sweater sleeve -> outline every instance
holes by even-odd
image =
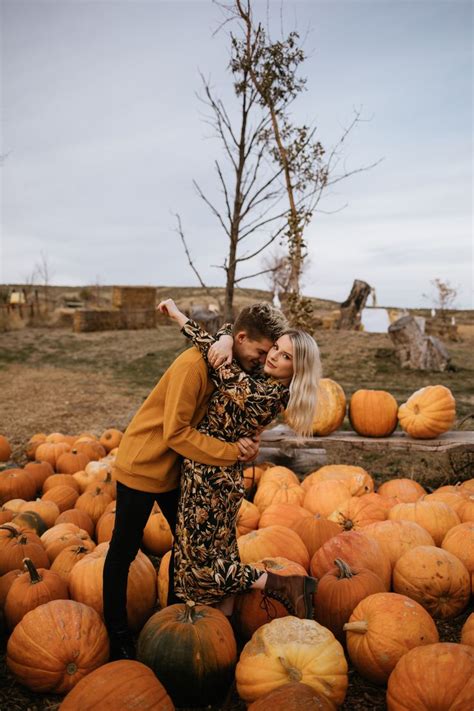
[[[184,370],[177,371],[168,388],[165,402],[164,413],[163,436],[168,446],[182,456],[208,465],[223,466],[231,465],[237,462],[239,454],[238,446],[234,443],[227,442],[211,437],[200,432],[191,425],[196,408],[202,385],[202,376],[197,366],[195,365]]]

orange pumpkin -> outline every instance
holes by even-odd
[[[393,433],[397,425],[397,419],[398,405],[394,397],[388,392],[381,390],[357,390],[351,397],[349,405],[349,417],[352,428],[360,435],[370,437],[386,437]]]
[[[95,543],[86,531],[80,529],[79,531],[64,531],[61,536],[57,536],[51,541],[45,545],[46,552],[51,563],[53,563],[59,554],[66,548],[73,545],[85,547],[89,552],[95,549]]]
[[[44,568],[36,568],[31,559],[26,558],[22,561],[27,572],[19,576],[13,581],[5,600],[5,617],[8,628],[12,630],[20,621],[27,612],[54,599],[69,599],[67,583],[55,572]]]
[[[154,567],[150,559],[140,550],[130,567],[127,590],[127,611],[130,628],[134,630],[140,629],[151,613],[156,600],[156,575]],[[102,616],[103,604],[102,593],[103,567],[108,548],[108,543],[101,543],[93,551],[76,563],[71,572],[69,579],[70,594],[73,599],[91,606]]]
[[[390,561],[392,568],[403,553],[410,549],[420,545],[434,545],[434,541],[428,531],[415,522],[403,520],[387,520],[373,523],[364,527],[363,532],[370,537],[378,541],[384,553]]]
[[[83,452],[80,452],[74,448],[69,451],[62,454],[57,458],[56,467],[57,472],[63,473],[71,475],[79,471],[83,470],[90,460],[88,456]]]
[[[387,689],[387,711],[400,711],[404,709],[436,709],[440,711],[466,711],[473,707],[474,693],[474,649],[466,645],[450,643],[435,643],[414,648],[401,657],[389,678]]]
[[[413,438],[434,438],[451,429],[455,419],[455,400],[449,388],[440,385],[422,387],[411,395],[405,403],[401,405],[398,411],[398,417],[401,428]]]
[[[161,559],[157,576],[158,595],[158,599],[161,608],[165,608],[167,606],[167,602],[169,586],[169,566],[171,555],[171,551],[168,551]]]
[[[62,523],[72,523],[81,529],[86,530],[90,537],[94,537],[95,527],[94,523],[86,512],[77,508],[68,509],[59,514],[55,521],[55,525]]]
[[[393,589],[397,592],[404,594],[420,603],[435,618],[444,619],[454,617],[465,609],[469,602],[471,589],[471,583],[469,574],[463,563],[448,551],[432,546],[418,546],[408,551],[401,556],[395,565],[393,572]]]
[[[378,488],[377,492],[379,495],[391,498],[392,497],[396,498],[401,503],[413,503],[419,499],[427,493],[425,489],[420,484],[414,480],[406,478],[396,478],[385,482]]]
[[[387,508],[383,498],[377,494],[373,493],[359,497],[354,496],[345,501],[332,512],[328,518],[339,526],[342,531],[362,529],[369,524],[379,521],[385,521],[387,514]]]
[[[7,650],[7,666],[19,682],[33,691],[41,693],[50,692],[61,694],[67,693],[81,678],[108,661],[109,647],[107,631],[97,612],[88,606],[72,600],[54,600],[37,607],[26,614],[13,631],[8,641]]]
[[[461,631],[461,644],[470,645],[468,646],[474,647],[474,612],[469,615],[464,624]]]
[[[260,512],[256,505],[244,498],[243,498],[239,511],[236,524],[238,536],[248,533],[258,527],[260,516]]]
[[[38,514],[44,522],[47,528],[52,527],[60,514],[59,509],[56,503],[52,501],[46,501],[38,497],[35,501],[28,501],[23,504],[20,509],[20,512],[34,512]]]
[[[460,519],[453,509],[443,502],[439,501],[430,501],[420,500],[414,503],[403,503],[397,504],[388,511],[388,520],[408,520],[416,522],[428,531],[433,538],[436,545],[440,545],[444,537],[449,530],[460,523]]]
[[[73,487],[63,484],[50,488],[47,492],[42,495],[42,499],[46,501],[54,501],[57,505],[61,513],[71,508],[73,508],[79,496],[78,492]],[[61,474],[56,476],[62,476]]]
[[[107,453],[113,449],[119,446],[120,443],[123,436],[123,432],[117,429],[113,428],[109,428],[104,431],[101,435],[99,439],[99,443],[104,447]]]
[[[463,563],[471,576],[471,580],[474,581],[474,522],[464,522],[450,529],[446,534],[441,544],[442,548],[454,555]]]
[[[54,470],[49,462],[41,461],[32,461],[25,464],[24,470],[28,472],[33,478],[36,484],[36,490],[41,491],[43,487],[44,483],[48,477],[54,474]]]
[[[70,451],[71,446],[65,442],[55,442],[47,441],[38,445],[35,452],[35,461],[47,461],[55,470],[58,457],[65,452]]]
[[[48,557],[40,539],[35,533],[23,533],[12,524],[3,524],[0,528],[0,576],[10,571],[22,567],[23,558],[30,558],[37,567],[46,568],[50,568],[50,563]]]
[[[319,581],[314,598],[315,617],[318,622],[332,631],[335,636],[342,644],[345,640],[343,626],[349,619],[354,609],[362,599],[376,592],[382,592],[386,590],[384,583],[378,575],[369,569],[350,567],[343,559],[335,558],[335,567],[325,573]]]
[[[74,543],[63,548],[55,558],[51,565],[51,570],[57,573],[68,585],[71,572],[76,563],[90,553],[90,549],[81,544]]]
[[[252,563],[266,558],[283,557],[298,563],[308,570],[309,564],[309,554],[301,538],[292,530],[286,527],[278,525],[274,525],[268,527],[256,530],[242,536],[237,539],[240,557],[243,563]]]
[[[271,504],[286,503],[301,505],[305,497],[305,493],[299,482],[295,483],[289,483],[283,480],[268,480],[268,479],[260,483],[254,498],[254,503],[262,514]]]
[[[258,527],[262,528],[273,525],[283,525],[289,528],[294,528],[295,523],[306,517],[310,518],[311,514],[308,510],[297,504],[291,503],[275,503],[266,508],[261,515],[258,521]]]
[[[307,684],[299,682],[291,682],[277,688],[253,702],[247,707],[247,711],[267,711],[271,709],[275,711],[335,711],[336,706],[329,698],[319,694]]]
[[[317,402],[313,422],[313,434],[317,436],[326,436],[338,429],[341,425],[344,419],[346,410],[346,397],[343,388],[335,381],[329,378],[321,378],[318,383]]]
[[[43,493],[47,493],[49,491],[53,488],[59,486],[68,486],[72,488],[79,494],[80,492],[80,488],[78,483],[74,477],[70,474],[64,473],[56,473],[46,479],[43,485]]]
[[[331,538],[322,545],[312,557],[310,567],[311,575],[319,579],[327,572],[332,569],[336,558],[344,559],[350,566],[367,568],[373,571],[383,580],[386,590],[390,590],[391,572],[391,566],[378,542],[364,533],[357,531],[346,531]]]
[[[218,610],[209,606],[189,603],[171,605],[155,614],[147,621],[140,634],[137,647],[137,659],[151,668],[164,685],[177,706],[204,706],[221,702],[226,694],[232,681],[237,655],[236,643],[232,629],[225,616]]]
[[[9,460],[11,456],[12,451],[11,446],[8,440],[5,436],[0,434],[0,462],[5,462]]]
[[[80,438],[74,441],[74,448],[79,452],[83,453],[87,456],[89,460],[97,460],[101,459],[106,456],[107,453],[104,447],[96,440],[88,438]]]
[[[237,689],[240,697],[247,703],[252,702],[291,681],[298,681],[308,685],[319,695],[323,696],[337,708],[343,703],[348,685],[347,665],[342,646],[330,631],[313,620],[304,620],[291,616],[274,620],[259,628],[242,650],[235,674]]]
[[[155,502],[151,513],[145,527],[143,534],[143,543],[146,549],[154,555],[161,556],[172,548],[173,540],[173,536],[167,521],[156,502]]]
[[[0,471],[0,505],[10,500],[20,498],[26,500],[34,498],[36,491],[36,483],[33,477],[26,471],[20,468],[11,468]]]
[[[46,441],[46,433],[36,433],[31,437],[26,446],[25,452],[28,459],[33,460],[35,459],[36,450],[38,446]]]
[[[285,617],[288,613],[286,608],[278,601],[265,598],[263,590],[257,589],[250,589],[236,596],[233,616],[234,624],[240,638],[245,641],[249,640],[258,628],[276,618]],[[264,571],[268,570],[275,574],[284,576],[295,575],[307,575],[307,571],[299,564],[282,557],[266,558],[253,564],[255,568]]]
[[[352,465],[324,465],[317,470],[308,474],[302,482],[302,487],[306,490],[312,485],[318,481],[332,479],[336,479],[344,482],[347,486],[351,495],[359,496],[374,491],[374,483],[372,478],[368,472],[361,467]]]
[[[116,508],[116,502],[114,501],[108,505],[96,524],[96,537],[97,543],[107,542],[111,540],[115,524]]]
[[[112,497],[103,491],[96,485],[93,489],[87,490],[76,499],[74,507],[86,512],[90,517],[95,525],[104,512],[108,504],[113,501]]]
[[[303,507],[311,513],[325,517],[329,517],[338,507],[342,505],[352,497],[346,483],[335,479],[329,480],[317,481],[307,489],[303,502]]]
[[[118,660],[104,665],[95,670],[79,681],[63,700],[60,706],[60,711],[118,711],[135,711],[139,709],[146,711],[174,711],[174,706],[164,687],[150,668],[139,662],[132,660]]]
[[[320,516],[317,513],[303,518],[297,521],[293,527],[295,531],[300,537],[306,546],[308,550],[311,559],[316,551],[328,540],[334,536],[340,534],[340,528],[336,523]]]
[[[262,474],[265,469],[257,465],[253,465],[248,467],[244,468],[243,473],[244,485],[247,492],[253,492],[256,488],[260,480]]]
[[[348,622],[344,626],[347,636],[347,647],[351,661],[362,676],[377,684],[385,684],[400,658],[412,648],[438,642],[439,638],[437,628],[432,618],[421,605],[404,595],[387,592],[378,592],[363,599],[355,608]]]
[[[296,474],[289,468],[282,466],[269,466],[263,471],[258,484],[258,488],[268,482],[283,482],[289,484],[287,485],[299,484],[300,482]]]

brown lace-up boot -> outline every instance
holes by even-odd
[[[288,576],[284,576],[278,575],[266,570],[268,576],[263,593],[267,597],[277,600],[282,603],[290,614],[302,619],[312,619],[313,612],[312,595],[316,589],[316,579],[311,577],[298,575]]]

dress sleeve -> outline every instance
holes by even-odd
[[[217,339],[203,329],[193,320],[189,319],[182,328],[183,335],[190,340],[193,344],[200,352],[209,368],[208,357],[208,352],[210,347]]]

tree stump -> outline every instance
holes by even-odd
[[[450,359],[447,349],[439,339],[433,336],[427,336],[423,333],[414,317],[409,315],[398,319],[388,327],[388,333],[395,347],[402,368],[437,371],[441,372],[447,369]]]
[[[340,308],[341,312],[339,328],[342,329],[356,330],[360,328],[362,310],[365,306],[368,297],[372,290],[369,284],[363,281],[355,279],[349,297],[342,303]]]

